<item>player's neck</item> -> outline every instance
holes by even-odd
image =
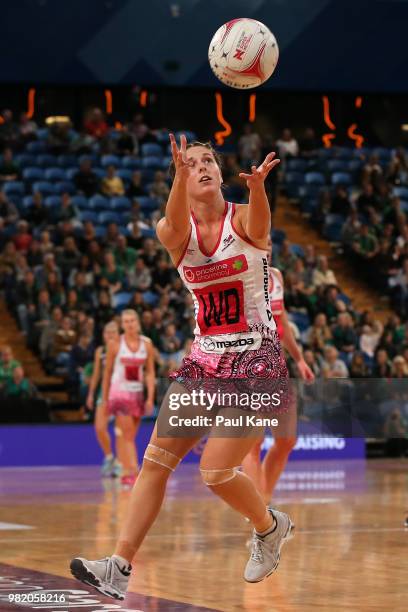
[[[217,197],[210,202],[196,201],[198,200],[192,201],[191,208],[198,223],[209,224],[215,222],[220,219],[224,213],[225,209],[225,201],[221,193]]]

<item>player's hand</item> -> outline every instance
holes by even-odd
[[[242,172],[238,176],[246,180],[247,185],[248,189],[256,188],[258,186],[263,184],[270,171],[276,166],[280,163],[280,159],[275,158],[276,153],[272,152],[266,156],[264,161],[257,168],[255,165],[251,167],[251,174]]]
[[[92,411],[94,407],[93,400],[93,394],[88,394],[86,402],[86,406],[88,409],[88,410]]]
[[[150,399],[147,399],[145,402],[145,414],[149,416],[150,416],[153,414],[154,408],[154,401]]]
[[[177,146],[176,140],[174,134],[171,133],[169,134],[171,147],[173,161],[175,168],[175,172],[176,176],[183,178],[187,178],[189,174],[189,166],[187,160],[187,142],[186,138],[184,134],[181,135],[180,140],[180,150]]]
[[[301,360],[296,363],[300,375],[303,381],[310,384],[310,383],[314,382],[315,378],[315,376],[313,372],[304,360],[303,357]]]

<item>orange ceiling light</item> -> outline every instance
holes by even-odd
[[[330,130],[335,131],[336,127],[331,119],[330,114],[330,104],[328,96],[322,96],[323,108],[323,118],[326,125]],[[332,145],[332,141],[335,137],[335,133],[327,133],[322,136],[322,140],[325,148],[330,148]]]
[[[216,107],[216,113],[217,119],[224,129],[219,131],[215,132],[214,136],[215,138],[216,144],[220,146],[224,144],[225,139],[232,133],[232,129],[230,124],[226,120],[223,115],[223,101],[222,96],[219,92],[215,93]]]
[[[35,88],[30,88],[28,93],[27,102],[27,110],[26,115],[29,119],[33,118],[35,110],[35,98],[36,92]]]
[[[105,91],[105,101],[106,107],[105,105],[106,111],[106,112],[108,115],[112,114],[113,110],[113,105],[112,94],[111,90],[107,89]]]
[[[253,123],[255,121],[256,117],[256,95],[255,93],[250,95],[249,100],[249,122]]]
[[[148,98],[148,93],[145,89],[140,92],[139,101],[141,107],[145,107],[147,106]]]
[[[361,108],[363,99],[361,96],[357,96],[359,97],[356,97],[355,102],[355,107],[357,108]]]
[[[354,141],[356,149],[357,148],[362,148],[365,139],[364,138],[361,134],[357,134],[356,132],[357,128],[357,124],[355,123],[350,125],[348,129],[347,134],[350,139]]]

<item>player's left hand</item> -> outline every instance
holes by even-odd
[[[257,167],[255,165],[251,167],[251,174],[242,172],[238,176],[246,180],[247,185],[248,189],[255,188],[263,183],[271,170],[280,163],[280,159],[275,158],[276,153],[272,152],[266,156],[264,161]]]
[[[154,408],[154,401],[152,400],[147,399],[145,402],[144,409],[145,407],[145,413],[147,416],[151,416],[153,414]]]
[[[302,359],[296,363],[300,375],[303,381],[307,383],[311,383],[315,381],[315,376],[313,372],[304,360],[305,359]]]

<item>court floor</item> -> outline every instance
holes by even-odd
[[[242,576],[248,553],[246,543],[250,536],[250,529],[243,519],[232,511],[201,485],[196,465],[182,464],[170,482],[166,502],[158,519],[135,560],[129,595],[123,603],[109,600],[71,578],[68,567],[71,557],[81,554],[90,558],[101,558],[111,553],[129,497],[114,480],[100,481],[98,467],[4,468],[0,470],[0,610],[138,610],[143,612],[217,610],[221,611],[276,612],[351,610],[356,611],[406,611],[408,592],[408,530],[403,528],[408,509],[408,460],[372,460],[365,461],[292,462],[280,482],[274,502],[277,507],[289,513],[296,524],[296,537],[284,547],[278,572],[263,582],[255,585],[244,583]],[[9,603],[9,595],[35,591],[64,595],[66,601],[22,604]]]

